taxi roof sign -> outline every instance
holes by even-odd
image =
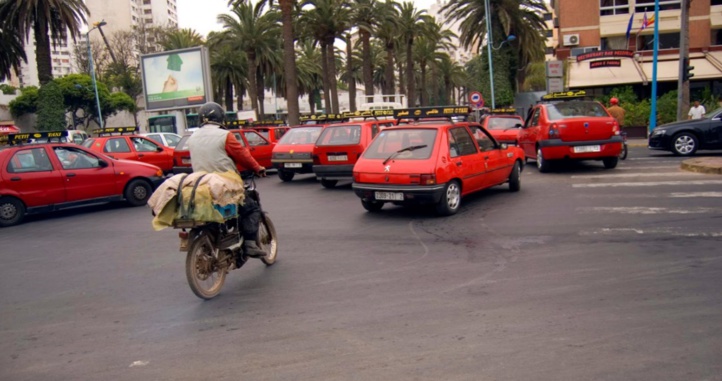
[[[362,118],[360,117],[366,118],[371,117],[375,118],[380,117],[394,117],[394,109],[382,109],[380,110],[358,110],[354,112],[344,112],[342,115],[347,118]]]
[[[394,118],[398,119],[409,118],[439,118],[462,117],[467,117],[471,111],[469,106],[449,106],[447,107],[414,108],[406,109],[399,109],[393,110],[394,114]]]
[[[249,125],[249,122],[246,120],[234,120],[226,123],[226,126],[244,126]]]
[[[301,116],[300,119],[301,122],[312,121],[341,121],[349,118],[342,114],[321,114],[319,115]]]
[[[92,134],[96,134],[99,136],[107,136],[115,134],[121,134],[119,135],[128,134],[134,134],[138,132],[138,127],[132,126],[130,127],[114,127],[99,129],[94,129]]]
[[[550,93],[542,96],[542,100],[558,100],[571,99],[582,98],[587,96],[586,91],[582,90],[576,91],[569,91]]]
[[[491,109],[490,112],[489,110],[490,114],[516,114],[517,110],[514,108],[499,108],[495,109]]]
[[[251,125],[254,126],[270,126],[268,127],[277,126],[282,126],[286,123],[282,120],[263,120],[265,121],[260,121],[252,122]]]
[[[53,141],[62,142],[67,142],[68,132],[64,130],[62,131],[39,132],[31,133],[8,134],[0,136],[0,144],[16,145],[20,144],[29,143],[39,140],[45,140],[41,142],[49,142]]]

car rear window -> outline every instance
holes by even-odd
[[[188,140],[190,136],[191,135],[186,135],[182,137],[176,146],[175,150],[176,149],[178,151],[187,151],[189,150],[188,145]]]
[[[519,119],[515,118],[503,117],[490,117],[487,124],[487,129],[497,130],[501,130],[510,128],[514,128],[518,124],[524,123]]]
[[[96,139],[92,138],[88,138],[82,142],[82,146],[86,147],[87,148],[91,148]]]
[[[596,102],[560,102],[562,103],[552,104],[547,106],[547,112],[549,120],[557,120],[566,118],[581,117],[609,117],[609,115],[602,105]]]
[[[322,127],[296,127],[285,133],[278,143],[282,145],[314,144],[318,138],[322,130]]]
[[[396,160],[417,160],[428,159],[431,155],[436,138],[437,133],[437,129],[387,129],[380,132],[369,147],[364,153],[363,157],[370,159],[385,159],[396,152],[413,147],[420,147],[415,149],[403,152],[396,156]]]
[[[324,129],[316,143],[319,146],[349,145],[360,143],[361,125],[345,125],[343,126],[330,126]]]

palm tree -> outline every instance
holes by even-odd
[[[233,46],[233,43],[227,39],[223,33],[219,33],[211,32],[208,37],[208,45],[210,52],[210,64],[212,83],[218,95],[223,94],[226,110],[233,110],[233,100],[234,88],[238,90],[237,94],[239,102],[238,101],[240,111],[242,108],[243,93],[246,87],[244,84],[247,76],[248,65],[245,53],[236,51]]]
[[[258,57],[276,45],[280,38],[279,17],[278,13],[274,11],[264,12],[266,4],[262,2],[255,5],[244,2],[237,2],[231,10],[231,14],[218,14],[218,21],[223,25],[226,38],[232,39],[235,49],[242,51],[246,54],[248,65],[248,90],[251,101],[252,109],[258,113],[260,109],[258,99]]]
[[[428,103],[427,97],[428,93],[426,84],[427,76],[427,67],[429,63],[437,62],[443,55],[441,50],[453,48],[452,41],[456,36],[454,33],[447,29],[443,29],[441,25],[436,22],[435,18],[431,17],[432,22],[427,25],[427,29],[425,34],[419,38],[414,48],[415,61],[419,63],[420,71],[421,88],[420,95],[420,104],[427,107]]]
[[[383,90],[384,94],[396,94],[396,89],[394,79],[394,63],[395,51],[397,47],[398,37],[398,25],[397,21],[399,14],[400,5],[396,2],[392,0],[386,0],[386,2],[379,4],[379,13],[386,15],[377,25],[375,31],[375,35],[384,45],[386,53],[385,76],[385,86]],[[396,100],[392,96],[389,101],[393,102]]]
[[[413,107],[416,103],[415,81],[414,74],[413,46],[417,38],[425,34],[429,24],[433,22],[430,16],[426,14],[424,10],[417,10],[412,2],[407,1],[401,5],[400,16],[398,21],[399,29],[399,34],[403,39],[406,55],[406,73],[405,78],[407,82],[407,97],[409,107]]]
[[[172,29],[165,32],[161,37],[159,44],[165,51],[178,49],[189,48],[199,46],[204,44],[204,38],[193,29],[187,28],[181,29]]]
[[[464,87],[467,82],[466,73],[463,66],[452,60],[449,55],[443,55],[437,66],[439,76],[443,82],[444,91],[441,103],[446,104],[456,104],[456,100],[453,95],[455,87],[456,88]]]
[[[14,32],[23,40],[28,40],[32,28],[36,46],[37,65],[39,82],[42,85],[52,80],[51,41],[54,45],[60,42],[65,42],[68,36],[75,40],[80,34],[80,28],[86,21],[87,7],[82,0],[5,0],[0,3],[0,19],[5,22],[4,28],[9,32]]]
[[[357,110],[356,101],[356,85],[359,80],[363,81],[363,79],[359,78],[359,70],[363,65],[362,60],[358,60],[356,56],[353,53],[352,38],[350,33],[345,36],[346,48],[346,52],[345,56],[346,64],[346,73],[341,76],[341,81],[347,83],[349,95],[349,108],[351,112],[355,112]]]
[[[393,22],[393,14],[387,13],[383,3],[380,3],[375,0],[354,0],[352,4],[351,22],[353,26],[357,27],[362,49],[363,81],[365,88],[365,94],[367,98],[374,95],[373,78],[373,71],[371,61],[371,36],[379,26],[385,22]]]
[[[0,81],[3,81],[10,76],[12,70],[18,71],[22,61],[28,62],[27,61],[22,42],[17,34],[9,30],[5,30],[0,27],[0,51],[2,51],[2,55],[0,55]]]
[[[311,113],[315,113],[316,99],[320,96],[320,92],[323,88],[323,80],[322,57],[313,40],[300,40],[297,54],[298,81],[299,93],[308,95],[309,105]]]

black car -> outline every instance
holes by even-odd
[[[702,119],[680,121],[659,126],[655,128],[649,138],[649,148],[656,150],[665,150],[673,152],[675,155],[688,156],[693,155],[698,149],[707,150],[722,149],[722,107],[706,114]]]

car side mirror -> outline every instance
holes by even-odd
[[[509,149],[508,148],[508,144],[506,143],[501,143],[500,145],[500,149],[503,150]]]
[[[157,153],[158,151],[159,153],[164,151],[163,147],[158,146],[156,149]]]
[[[98,163],[101,168],[105,168],[109,166],[109,163],[107,161],[103,160],[99,160],[99,162]]]

